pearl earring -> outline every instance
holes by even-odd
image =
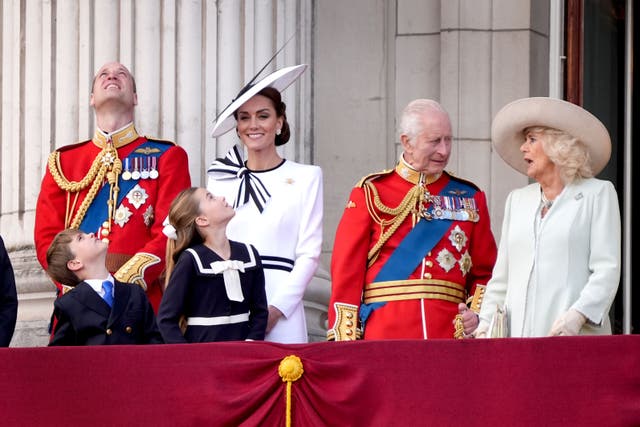
[[[276,135],[279,135],[277,136],[281,135],[281,129],[277,129],[276,131]]]

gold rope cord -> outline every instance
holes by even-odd
[[[464,328],[463,324],[462,315],[461,314],[457,314],[454,319],[454,325],[455,329],[454,336],[455,339],[463,339],[464,337]]]
[[[107,144],[95,158],[89,170],[83,179],[79,181],[69,181],[64,175],[60,163],[60,151],[55,151],[50,154],[48,160],[48,164],[49,170],[55,182],[61,189],[67,192],[67,204],[65,218],[65,227],[77,229],[84,218],[85,214],[103,183],[106,176],[110,185],[109,212],[109,230],[113,213],[113,206],[116,202],[119,189],[117,185],[118,180],[118,176],[122,169],[122,164],[118,156],[117,150],[111,144]],[[78,193],[88,187],[90,184],[91,186],[76,213],[71,221],[70,220],[77,201]],[[76,193],[73,206],[69,207],[69,193]]]
[[[406,195],[397,207],[391,208],[383,204],[380,199],[379,193],[372,183],[367,182],[364,187],[365,197],[367,208],[374,221],[380,225],[381,229],[381,236],[372,249],[368,252],[368,268],[374,263],[381,248],[395,232],[404,221],[409,214],[416,211],[424,196],[424,189],[419,185],[414,186]],[[377,210],[388,215],[393,216],[393,219],[385,221],[379,216],[374,208],[374,204]],[[384,230],[387,225],[391,225],[388,229]]]
[[[62,190],[70,192],[77,192],[87,188],[94,179],[100,168],[103,163],[102,158],[106,151],[106,147],[95,158],[87,174],[81,181],[69,181],[64,175],[60,163],[60,151],[54,151],[49,155],[48,162],[49,170],[55,181]]]
[[[304,372],[301,360],[298,356],[290,355],[282,359],[279,365],[278,372],[283,382],[287,382],[286,393],[286,427],[291,427],[291,395],[292,383],[300,378]]]

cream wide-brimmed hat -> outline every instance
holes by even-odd
[[[611,142],[609,133],[601,121],[592,114],[579,106],[563,100],[545,97],[533,97],[520,99],[512,102],[503,107],[496,115],[493,121],[491,137],[495,149],[505,162],[518,171],[526,175],[527,169],[527,164],[524,160],[520,147],[524,141],[523,129],[534,126],[542,126],[561,130],[568,133],[583,143],[589,152],[591,161],[590,165],[595,176],[602,171],[610,159],[611,151]]]
[[[244,87],[233,101],[219,115],[215,121],[213,130],[211,134],[212,137],[218,137],[224,134],[236,126],[236,121],[233,114],[238,108],[263,89],[267,87],[272,87],[281,92],[294,82],[307,69],[307,64],[301,64],[299,65],[283,68],[272,73],[255,84],[249,84]]]

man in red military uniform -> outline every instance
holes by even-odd
[[[395,169],[367,176],[353,189],[337,230],[331,264],[332,290],[329,311],[328,340],[351,340],[362,335],[364,339],[400,339],[461,338],[475,329],[484,288],[491,275],[496,256],[496,244],[490,228],[490,221],[484,193],[470,182],[453,177],[444,171],[450,157],[452,134],[449,116],[436,101],[419,99],[412,102],[403,111],[400,127],[400,137],[403,153]],[[472,310],[467,309],[466,301],[471,302]]]
[[[135,81],[128,69],[120,63],[113,62],[103,65],[94,78],[90,103],[95,111],[97,128],[91,140],[63,147],[50,154],[36,207],[34,238],[38,260],[46,270],[46,253],[55,235],[64,228],[72,228],[95,234],[109,243],[107,259],[108,268],[118,281],[138,284],[144,288],[156,311],[162,295],[161,274],[164,268],[166,237],[162,232],[162,222],[166,218],[170,204],[179,191],[190,186],[187,154],[182,148],[169,141],[151,140],[138,134],[134,126],[134,109],[137,104]],[[56,284],[61,292],[64,286]]]

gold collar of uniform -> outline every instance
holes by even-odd
[[[113,141],[113,146],[117,149],[137,139],[139,136],[134,126],[133,121],[131,123],[120,129],[109,134],[104,132],[100,129],[96,129],[94,136],[92,140],[95,145],[101,148],[104,148],[109,140]]]
[[[404,159],[402,155],[395,169],[396,173],[400,176],[407,181],[417,185],[422,182],[425,186],[434,182],[440,178],[441,174],[429,175],[424,174],[416,170],[409,165]]]

